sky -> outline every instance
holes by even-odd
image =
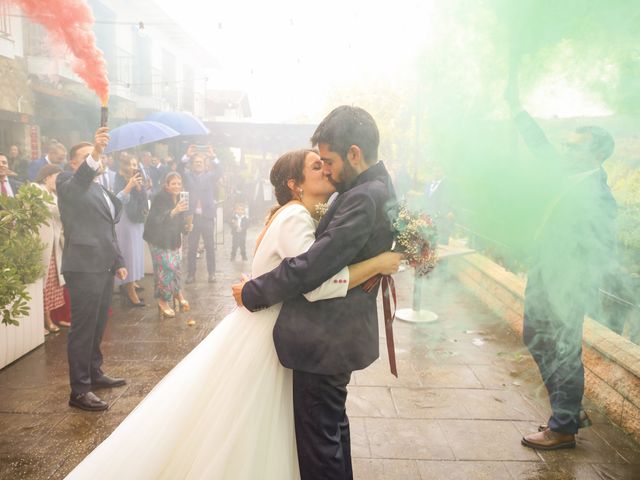
[[[431,0],[397,0],[393,2],[374,0],[325,0],[319,2],[284,0],[265,2],[246,0],[203,2],[199,0],[156,0],[162,8],[186,29],[219,60],[222,70],[215,73],[209,83],[216,88],[239,88],[248,91],[254,121],[318,121],[327,113],[328,99],[334,90],[357,84],[363,88],[370,82],[386,78],[405,79],[410,82],[415,75],[415,59],[422,46],[429,41]]]
[[[278,0],[267,2],[252,0],[215,0],[211,3],[200,0],[156,0],[162,9],[181,25],[218,60],[221,69],[208,74],[210,88],[239,89],[248,92],[253,121],[298,122],[317,123],[333,106],[330,99],[337,90],[367,90],[378,82],[415,92],[417,81],[417,56],[443,33],[435,19],[448,4],[438,0],[330,0],[315,3],[308,0]],[[560,66],[560,71],[552,71],[523,100],[537,117],[601,116],[611,113],[597,97],[589,94],[579,84],[567,82]]]

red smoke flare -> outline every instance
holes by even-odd
[[[53,41],[64,45],[74,54],[73,70],[99,97],[103,105],[107,105],[109,93],[109,87],[105,62],[102,51],[96,47],[96,40],[92,28],[94,21],[93,15],[87,4],[82,0],[10,0],[20,7],[29,19],[44,26]]]

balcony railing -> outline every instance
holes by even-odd
[[[116,59],[115,78],[112,79],[113,82],[126,87],[129,88],[133,82],[133,55],[130,53],[122,49],[118,49]]]
[[[634,301],[640,288],[640,280],[621,271],[617,271],[615,275],[609,275],[599,290],[600,298],[600,309],[595,312],[587,312],[590,316],[616,333],[627,338],[636,344],[640,344],[640,305]],[[526,271],[525,261],[522,257],[522,252],[518,252],[509,245],[478,232],[462,224],[456,224],[457,232],[467,238],[467,245],[487,256],[507,270],[517,274]]]

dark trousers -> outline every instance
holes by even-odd
[[[562,315],[556,314],[540,284],[534,278],[529,280],[525,294],[525,310],[523,330],[523,340],[537,364],[549,396],[552,412],[548,424],[551,430],[567,434],[574,434],[578,432],[579,416],[584,390],[584,367],[582,361],[582,346],[584,313],[584,305],[579,302],[572,302],[568,299]]]
[[[353,476],[351,460],[349,424],[345,406],[347,395],[347,385],[350,381],[351,373],[335,375],[320,375],[293,370],[293,381],[294,413],[298,456],[301,476],[301,480],[351,480]]]
[[[206,254],[207,269],[210,276],[215,274],[215,261],[214,238],[214,227],[215,223],[214,219],[204,218],[200,215],[194,215],[193,224],[193,229],[188,236],[188,244],[187,267],[189,277],[194,277],[196,272],[196,258],[198,246],[201,238],[202,237]]]
[[[247,260],[246,249],[246,230],[239,232],[232,232],[232,243],[231,260],[235,260],[236,254],[239,249],[243,260]]]
[[[103,358],[100,348],[111,302],[114,282],[114,275],[110,272],[90,273],[68,272],[64,274],[71,301],[71,325],[68,335],[67,349],[69,366],[70,383],[72,394],[82,394],[91,391],[91,378],[97,378],[103,374],[101,369]]]

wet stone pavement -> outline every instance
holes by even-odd
[[[521,435],[534,431],[548,416],[548,401],[533,361],[508,327],[447,275],[443,267],[440,282],[435,277],[427,287],[428,306],[440,316],[439,321],[422,326],[395,321],[395,329],[399,376],[397,380],[389,373],[384,338],[381,332],[381,358],[366,370],[354,373],[349,391],[348,408],[351,421],[355,479],[364,480],[473,480],[477,479],[506,480],[613,480],[640,479],[640,448],[587,401],[585,406],[595,426],[580,432],[577,449],[539,453],[520,445]],[[193,310],[171,319],[160,318],[152,302],[152,276],[141,282],[145,289],[142,295],[151,306],[144,308],[128,308],[114,295],[113,314],[103,340],[106,373],[127,378],[128,386],[98,392],[110,405],[109,411],[97,413],[83,412],[69,407],[65,331],[48,336],[44,345],[0,371],[0,479],[61,479],[89,452],[111,433],[157,382],[221,321],[233,305],[229,285],[250,268],[249,262],[229,262],[229,244],[218,246],[216,283],[207,283],[204,259],[199,260],[197,282],[184,288]],[[409,270],[396,275],[399,307],[411,306],[412,274]],[[196,322],[193,327],[186,324],[191,318]]]

